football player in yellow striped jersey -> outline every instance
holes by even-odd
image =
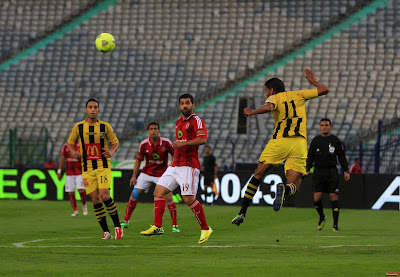
[[[277,184],[275,200],[273,204],[275,212],[279,210],[282,206],[285,195],[294,195],[299,188],[302,178],[306,173],[305,169],[306,165],[307,153],[306,119],[305,104],[307,100],[315,98],[322,95],[326,95],[329,91],[328,87],[318,82],[311,69],[304,69],[306,81],[317,88],[311,90],[285,91],[284,83],[279,78],[271,78],[265,84],[265,90],[267,98],[264,105],[254,110],[247,107],[243,110],[246,117],[264,113],[271,112],[275,120],[275,126],[273,135],[260,156],[258,166],[247,187],[239,214],[231,222],[239,226],[243,222],[249,205],[257,191],[261,181],[272,167],[284,162],[284,169],[287,180],[287,184]]]
[[[115,230],[115,239],[121,239],[123,236],[123,231],[119,222],[117,207],[110,194],[110,187],[112,179],[110,159],[119,147],[119,142],[111,126],[108,122],[98,120],[97,116],[100,111],[99,104],[97,100],[93,98],[86,102],[85,112],[87,116],[86,120],[75,123],[68,140],[67,146],[74,158],[82,159],[82,175],[86,192],[91,197],[93,204],[96,217],[104,233],[102,239],[108,239],[112,238],[106,220],[106,212],[103,205],[104,204],[108,213],[113,221]],[[78,139],[80,143],[80,151],[75,151],[74,144]],[[111,150],[108,146],[109,141],[111,144]]]

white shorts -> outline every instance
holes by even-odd
[[[197,194],[199,179],[200,172],[198,169],[186,166],[178,167],[173,167],[169,166],[162,176],[160,178],[157,184],[169,189],[172,193],[179,185],[181,189],[181,195],[195,195]]]
[[[156,177],[148,175],[144,173],[140,173],[137,179],[137,181],[134,187],[134,188],[143,190],[143,191],[147,193],[152,184],[156,185],[158,182],[160,178],[161,177]]]
[[[77,188],[78,189],[84,189],[84,184],[83,180],[82,175],[76,175],[72,176],[66,176],[65,187],[65,192],[75,192],[75,184]]]

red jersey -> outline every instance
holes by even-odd
[[[207,138],[207,130],[203,120],[195,114],[193,112],[187,119],[183,120],[182,115],[176,122],[176,139],[182,141],[189,141],[194,139],[198,137]],[[200,169],[200,164],[198,154],[199,145],[195,146],[185,146],[180,148],[175,151],[174,161],[172,166],[188,166],[194,168]]]
[[[82,168],[81,161],[77,159],[71,157],[71,154],[67,146],[67,144],[64,144],[63,146],[61,155],[66,158],[66,175],[71,176],[81,175],[82,173]],[[80,151],[80,146],[79,142],[75,144],[74,149],[76,151]]]
[[[362,169],[361,168],[358,164],[355,163],[350,167],[349,172],[350,173],[355,174],[359,174],[363,173]]]
[[[146,163],[142,171],[144,173],[151,176],[156,177],[161,177],[168,165],[168,153],[174,156],[174,150],[172,146],[172,142],[168,139],[163,137],[159,137],[158,143],[153,144],[149,138],[142,141],[139,146],[137,158],[140,162],[146,159]]]

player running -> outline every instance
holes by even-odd
[[[153,184],[156,185],[159,179],[168,167],[168,154],[174,155],[174,150],[172,146],[172,142],[167,138],[159,136],[160,132],[159,123],[153,122],[148,125],[148,131],[149,137],[145,139],[140,143],[136,160],[133,171],[132,177],[130,181],[130,186],[134,186],[125,211],[125,217],[121,225],[122,228],[127,228],[129,227],[131,215],[135,208],[140,195],[143,191],[147,193],[149,189]],[[177,216],[176,205],[172,198],[172,192],[166,195],[166,201],[172,220],[172,228],[173,232],[180,232],[177,222]],[[140,164],[146,158],[146,163],[138,178],[137,177],[139,172]]]
[[[295,195],[300,186],[302,178],[306,173],[305,169],[306,165],[307,153],[306,118],[305,103],[306,101],[328,93],[329,89],[324,85],[317,81],[311,69],[305,69],[305,77],[310,84],[316,87],[316,89],[310,90],[290,91],[286,92],[284,84],[279,78],[270,78],[265,84],[265,90],[267,98],[264,105],[258,108],[254,111],[247,107],[243,110],[246,117],[264,113],[271,112],[275,120],[275,126],[273,135],[260,156],[258,166],[246,189],[240,212],[231,222],[238,226],[244,221],[247,209],[256,193],[261,182],[267,173],[272,167],[284,162],[284,170],[287,180],[287,184],[278,184],[275,199],[273,206],[275,211],[279,211],[283,204],[285,195]]]

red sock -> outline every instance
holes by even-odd
[[[136,206],[137,202],[136,200],[130,197],[126,207],[125,216],[124,221],[127,222],[130,220],[131,215],[134,210]]]
[[[86,205],[86,194],[85,190],[80,190],[82,191],[78,191],[80,195],[81,199],[82,205]]]
[[[70,202],[74,211],[78,211],[77,210],[76,202],[75,193],[69,193],[69,196]]]
[[[158,197],[154,197],[154,225],[158,227],[162,227],[163,216],[165,211],[166,201],[164,198]]]
[[[189,206],[195,215],[200,225],[202,230],[209,230],[209,227],[206,221],[206,220],[203,208],[201,204],[201,203],[196,200]]]
[[[177,214],[176,205],[174,201],[172,201],[168,203],[167,204],[171,217],[172,221],[172,225],[178,225],[177,222]]]

